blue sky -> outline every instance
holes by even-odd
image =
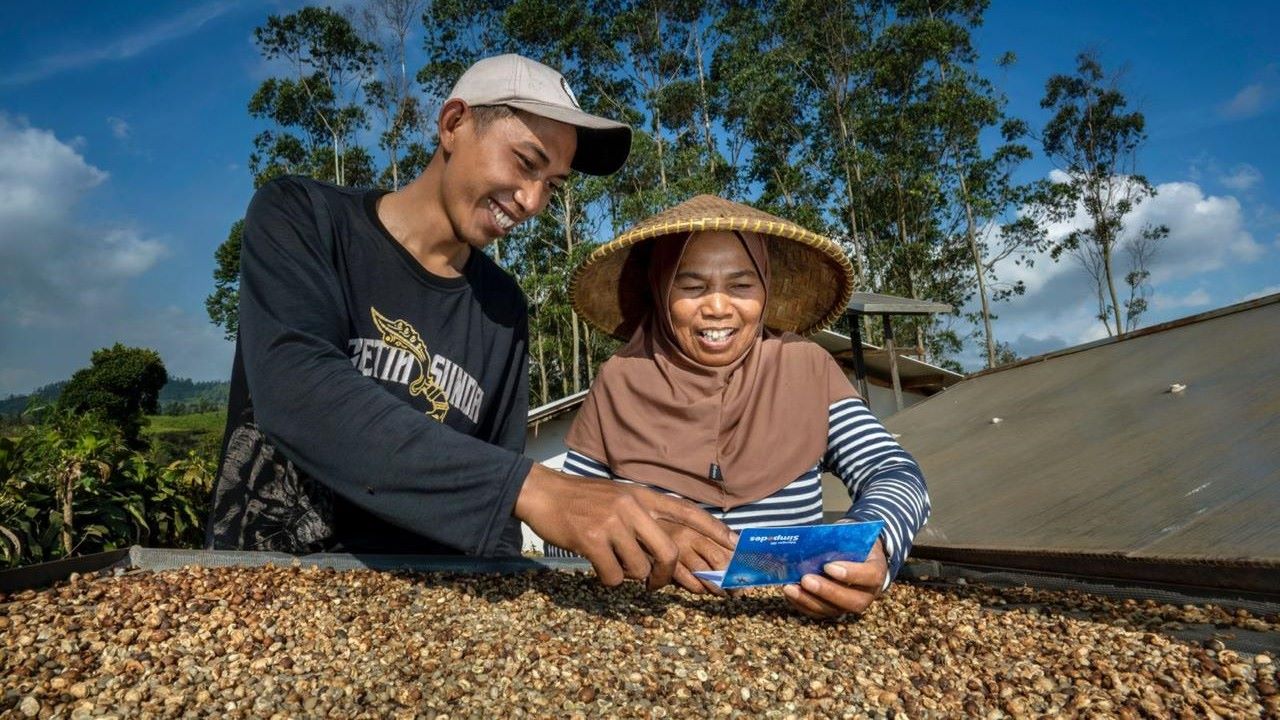
[[[0,3],[0,395],[27,391],[84,367],[92,350],[117,341],[159,349],[172,375],[215,380],[228,377],[232,347],[208,321],[202,301],[211,289],[212,255],[253,192],[245,160],[258,125],[244,112],[247,99],[272,69],[257,56],[250,34],[271,13],[290,12],[301,3],[256,1],[75,3],[51,1],[36,4]],[[1107,67],[1125,67],[1124,87],[1147,118],[1150,135],[1140,166],[1161,193],[1142,208],[1142,220],[1168,223],[1174,232],[1153,266],[1155,296],[1148,323],[1183,316],[1280,288],[1280,159],[1274,130],[1280,117],[1280,43],[1273,36],[1280,14],[1273,3],[1206,3],[1016,2],[996,0],[975,40],[986,64],[1008,49],[1020,58],[1012,70],[988,72],[1010,97],[1010,112],[1040,126],[1045,118],[1037,103],[1049,74],[1070,71],[1081,48],[1096,48]],[[1006,276],[1026,279],[1032,292],[1001,309],[996,333],[1026,355],[1093,339],[1102,331],[1089,306],[1087,279],[1077,265],[1044,261],[1029,271],[1009,267]],[[1023,170],[1028,177],[1046,175],[1053,167],[1039,157]]]

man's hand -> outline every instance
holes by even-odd
[[[694,576],[692,572],[722,569],[727,567],[733,554],[733,545],[736,545],[737,533],[731,533],[732,544],[727,546],[688,526],[665,520],[659,520],[659,525],[675,542],[679,549],[679,556],[673,575],[674,582],[683,588],[696,594],[709,592],[720,595],[725,595],[723,590]]]
[[[827,563],[823,568],[824,575],[809,574],[804,576],[799,584],[785,585],[784,595],[789,603],[800,612],[815,619],[828,619],[837,618],[847,613],[862,614],[880,594],[888,573],[888,565],[882,541],[878,540],[866,560],[860,563],[839,561]]]
[[[638,486],[597,479],[565,475],[536,464],[526,479],[515,506],[514,516],[528,524],[545,540],[582,556],[590,561],[602,583],[607,586],[618,585],[624,578],[645,579],[650,590],[671,583],[682,554],[686,554],[667,531],[681,530],[680,541],[689,545],[701,538],[699,556],[708,547],[706,543],[732,549],[735,539],[727,527],[691,503]]]

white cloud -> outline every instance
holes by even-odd
[[[1223,108],[1223,114],[1229,117],[1249,117],[1258,113],[1269,94],[1265,85],[1261,83],[1253,83],[1241,89]]]
[[[106,121],[114,137],[121,140],[128,139],[131,133],[131,128],[128,122],[120,118],[112,116],[107,118]]]
[[[166,251],[160,240],[143,238],[134,230],[124,227],[84,227],[75,222],[76,210],[84,195],[108,179],[108,174],[88,163],[73,145],[60,141],[53,133],[0,114],[0,280],[0,308],[19,319],[47,321],[75,317],[80,311],[76,298],[91,298],[95,302],[119,289],[121,284],[149,270]]]
[[[1269,251],[1245,229],[1244,209],[1234,197],[1208,195],[1194,182],[1170,182],[1157,185],[1157,195],[1142,202],[1127,220],[1128,232],[1138,232],[1146,225],[1167,225],[1170,232],[1149,265],[1154,293],[1150,300],[1153,312],[1208,306],[1213,301],[1205,290],[1189,290],[1180,295],[1161,294],[1161,285],[1226,266],[1253,262]],[[995,305],[997,339],[1011,340],[1015,349],[1023,357],[1106,337],[1106,330],[1097,317],[1099,304],[1092,279],[1074,258],[1066,254],[1056,263],[1045,252],[1032,256],[1032,264],[1015,265],[1011,257],[996,269],[1000,282],[1011,283],[1020,280],[1026,284],[1026,295]],[[1061,239],[1074,228],[1085,227],[1087,219],[1080,210],[1073,218],[1049,227],[1050,238]],[[1127,288],[1121,280],[1128,269],[1128,259],[1122,251],[1114,258],[1121,304],[1125,301]]]
[[[1227,118],[1240,119],[1256,116],[1268,108],[1276,97],[1280,88],[1280,68],[1273,64],[1263,69],[1260,79],[1243,87],[1229,100],[1221,106],[1220,113]]]
[[[1151,306],[1154,311],[1204,307],[1210,304],[1211,298],[1206,290],[1200,288],[1180,296],[1167,294],[1159,292],[1154,293],[1150,301]]]
[[[1206,196],[1195,182],[1171,182],[1156,185],[1157,196],[1144,200],[1126,219],[1126,232],[1136,234],[1145,227],[1164,225],[1170,229],[1169,236],[1160,246],[1150,268],[1153,282],[1166,281],[1221,267],[1231,262],[1249,262],[1260,258],[1265,250],[1244,227],[1243,213],[1239,201],[1230,196]],[[1066,274],[1080,274],[1080,266],[1064,255],[1063,260],[1055,264],[1045,252],[1033,257],[1034,264],[1019,266],[1008,260],[999,270],[1000,280],[1008,282],[1025,281],[1031,293],[1051,279]],[[1081,206],[1072,218],[1049,225],[1048,234],[1051,239],[1059,240],[1075,229],[1088,227],[1089,221]],[[1056,169],[1049,176],[1057,182],[1065,177]]]
[[[1151,268],[1153,282],[1158,283],[1220,268],[1228,264],[1257,261],[1266,251],[1244,227],[1244,215],[1240,202],[1232,196],[1206,196],[1196,183],[1171,182],[1157,185],[1158,195],[1139,206],[1133,213],[1130,228],[1139,228],[1145,225],[1167,225],[1170,229],[1170,235],[1160,248]]]
[[[1241,163],[1233,167],[1228,173],[1221,175],[1218,179],[1221,184],[1233,190],[1242,191],[1250,189],[1260,183],[1263,178],[1262,173],[1255,167],[1247,163]]]
[[[79,211],[89,193],[109,179],[108,174],[89,163],[73,143],[61,141],[53,133],[0,113],[0,393],[25,392],[37,385],[68,377],[73,370],[86,364],[91,351],[118,341],[157,348],[175,374],[226,377],[225,342],[207,320],[172,309],[159,312],[149,307],[140,308],[131,296],[133,286],[170,253],[165,243],[126,223],[107,224],[82,222]]]
[[[10,222],[31,222],[43,219],[64,217],[81,194],[105,181],[109,174],[86,163],[74,145],[59,141],[51,132],[28,127],[22,120],[13,120],[0,112],[0,187],[0,216]],[[7,223],[0,226],[0,250],[19,239],[15,229]]]
[[[148,270],[168,252],[166,246],[157,240],[144,239],[133,229],[113,229],[108,232],[96,249],[98,257],[92,266],[103,276],[108,278],[115,277],[125,279],[140,275]]]
[[[154,23],[137,31],[108,41],[95,47],[82,48],[49,55],[0,77],[0,86],[23,85],[38,81],[65,71],[91,66],[106,61],[117,61],[134,57],[160,45],[194,33],[207,23],[231,10],[236,3],[229,0],[218,1],[188,8],[175,16]]]
[[[1235,302],[1245,302],[1280,293],[1280,285],[1271,285],[1249,293],[1241,297]]]

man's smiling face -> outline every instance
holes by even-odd
[[[444,208],[456,238],[478,249],[505,235],[516,225],[536,215],[545,208],[552,194],[567,178],[577,145],[577,132],[570,125],[520,111],[480,124],[474,112],[467,107],[453,128],[446,147],[449,157],[442,188]]]

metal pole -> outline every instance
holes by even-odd
[[[886,313],[882,315],[885,347],[889,360],[892,381],[897,411],[901,411],[903,407],[903,399],[895,348],[890,314]]]
[[[866,379],[866,368],[862,345],[861,330],[862,314],[857,312],[851,313],[850,332],[857,388],[869,409],[871,404]]]

